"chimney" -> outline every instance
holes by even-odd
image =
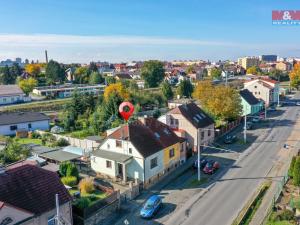
[[[48,64],[48,59],[47,50],[45,50],[45,54],[46,64]]]
[[[144,116],[139,118],[140,121],[145,125],[146,125],[146,120],[148,117],[149,116],[145,115]]]

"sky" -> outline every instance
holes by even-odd
[[[87,63],[93,61],[127,62],[134,60],[146,60],[150,59],[169,60],[182,60],[201,59],[214,61],[228,59],[235,59],[242,56],[268,54],[276,54],[283,57],[300,57],[300,26],[288,26],[272,25],[271,15],[273,10],[300,10],[300,0],[233,0],[229,1],[219,0],[111,0],[11,0],[0,0],[0,60],[18,57],[45,61],[44,52],[47,48],[49,58],[61,62]]]

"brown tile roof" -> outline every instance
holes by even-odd
[[[5,173],[0,174],[0,201],[2,201],[28,211],[37,215],[44,213],[55,208],[55,194],[59,194],[59,200],[60,204],[63,204],[72,200],[72,199],[68,192],[64,186],[61,182],[57,174],[32,165],[23,165],[18,167],[10,169],[7,169]]]
[[[195,128],[204,128],[210,125],[214,124],[214,120],[210,117],[200,108],[194,103],[190,103],[188,104],[183,104],[175,108],[168,113],[171,114],[180,114],[184,116]]]
[[[128,125],[123,126],[108,136],[108,138],[129,140],[135,147],[140,153],[145,158],[165,148],[183,141],[168,127],[168,126],[157,120],[153,118],[143,118],[144,122],[138,120],[133,122]]]
[[[8,96],[21,95],[25,93],[17,86],[19,85],[0,85],[0,96]]]

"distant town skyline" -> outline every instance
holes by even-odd
[[[263,2],[256,0],[249,2],[235,0],[228,2],[217,0],[206,2],[193,0],[183,1],[173,0],[157,1],[133,0],[129,2],[119,0],[103,1],[92,0],[88,2],[66,0],[58,2],[44,0],[42,5],[39,0],[31,0],[26,2],[17,1],[3,2],[0,11],[0,61],[9,58],[13,59],[17,57],[45,61],[44,50],[48,50],[49,59],[53,59],[65,63],[87,63],[91,61],[107,61],[114,62],[155,59],[164,60],[173,60],[194,59],[213,60],[235,59],[239,57],[266,54],[274,54],[282,56],[300,57],[300,26],[272,26],[271,16],[272,10],[300,9],[300,2],[295,0],[290,1],[268,0]]]

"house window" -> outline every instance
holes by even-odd
[[[180,152],[183,152],[184,148],[184,144],[179,145],[182,146],[180,148]]]
[[[112,168],[112,162],[108,160],[106,160],[106,168]]]
[[[169,158],[173,158],[175,156],[175,152],[173,147],[172,149],[169,150]]]
[[[212,135],[211,134],[211,130],[208,130],[208,136]]]
[[[30,122],[28,125],[29,130],[30,129],[32,128],[32,124]]]
[[[3,98],[3,102],[5,103],[6,102],[6,98]]]
[[[132,148],[129,148],[129,154],[132,154]]]
[[[110,149],[110,145],[108,144],[107,143],[107,148]]]
[[[10,130],[12,131],[17,130],[17,125],[12,125],[14,126],[10,126]]]
[[[204,139],[204,131],[202,131],[201,134],[201,139]]]
[[[257,86],[254,86],[254,88],[257,88]]]
[[[150,165],[150,169],[154,169],[153,168],[157,167],[157,157],[156,157],[152,159],[151,158]]]
[[[116,140],[116,147],[120,147],[121,149],[122,145],[122,141],[118,140]]]

